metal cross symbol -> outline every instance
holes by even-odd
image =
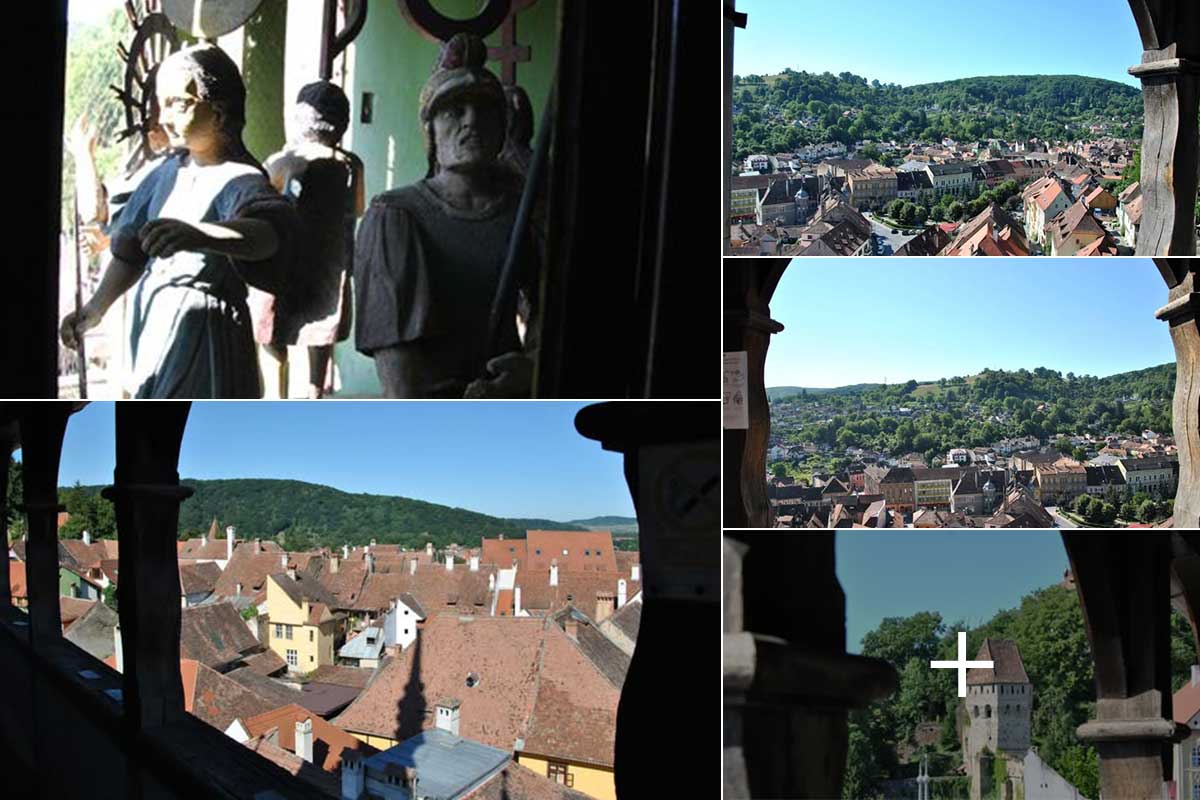
[[[516,86],[517,63],[530,62],[531,54],[531,47],[517,43],[517,15],[534,4],[538,0],[514,0],[511,5],[511,11],[500,28],[501,36],[501,46],[488,48],[488,59],[501,62],[502,67],[501,82],[507,86]]]
[[[957,637],[958,661],[930,661],[931,668],[953,668],[958,670],[958,697],[966,697],[966,669],[971,668],[983,668],[988,669],[993,668],[994,662],[990,660],[986,661],[966,661],[966,632],[958,632]]]

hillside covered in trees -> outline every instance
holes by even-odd
[[[926,610],[908,617],[887,618],[862,638],[862,654],[888,660],[900,674],[900,688],[887,698],[851,715],[848,764],[843,797],[858,800],[880,797],[879,784],[889,778],[915,776],[918,747],[913,737],[919,723],[939,723],[942,732],[936,744],[926,746],[933,776],[948,774],[963,761],[957,716],[961,707],[954,670],[929,670],[929,660],[954,660],[957,656],[957,631],[967,631],[967,653],[973,658],[987,636],[1015,640],[1033,688],[1032,741],[1040,756],[1090,799],[1099,796],[1098,763],[1095,750],[1078,742],[1074,729],[1093,716],[1095,702],[1092,658],[1076,591],[1053,585],[1027,595],[1018,608],[1002,610],[977,628],[962,620],[946,625],[940,613]],[[1190,627],[1185,618],[1172,610],[1171,639],[1172,689],[1178,689],[1187,681],[1195,654]],[[966,778],[959,778],[958,790],[953,796],[967,796]]]
[[[985,446],[1004,438],[1033,435],[1044,440],[1057,434],[1116,433],[1139,434],[1147,428],[1161,432],[1171,432],[1176,365],[1172,363],[1101,378],[1040,368],[1014,371],[986,369],[976,375],[920,384],[915,381],[887,386],[848,387],[811,393],[801,388],[797,393],[771,398],[772,428],[785,445],[810,441],[841,449],[857,446],[899,456],[914,451],[924,453],[929,460],[953,447]]]
[[[1142,136],[1143,102],[1139,88],[1103,79],[1069,75],[991,76],[909,86],[870,81],[849,72],[817,74],[790,70],[771,76],[734,76],[734,158],[741,159],[752,152],[790,152],[801,146],[833,141],[849,145],[861,140],[940,142],[944,136],[961,142],[991,138],[1061,140],[1077,138],[1089,125],[1100,125],[1107,135],[1135,139]]]
[[[223,537],[225,525],[236,526],[238,538],[274,539],[291,551],[314,547],[364,544],[372,540],[422,548],[427,541],[440,548],[451,543],[477,547],[482,536],[523,538],[528,529],[588,530],[584,525],[545,519],[503,519],[472,511],[403,497],[347,493],[326,486],[291,480],[255,479],[205,480],[183,479],[182,483],[196,490],[181,506],[178,536],[185,539],[208,531],[215,517]],[[100,497],[101,486],[60,487],[60,498],[71,517],[59,532],[63,538],[78,538],[84,529],[98,536],[113,536],[117,530],[112,504]],[[24,531],[23,519],[12,507],[20,501],[22,473],[20,462],[10,461],[9,508],[10,533],[18,535]],[[635,518],[603,517],[623,522],[621,536],[614,535],[614,546],[620,549],[638,549]]]

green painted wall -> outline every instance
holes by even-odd
[[[261,162],[285,145],[284,116],[285,100],[283,96],[287,6],[287,0],[267,0],[244,28],[245,42],[243,56],[242,71],[247,90],[246,124],[243,137],[250,152]]]
[[[367,201],[376,194],[423,179],[427,165],[418,113],[418,96],[437,55],[440,46],[421,35],[403,17],[395,0],[372,0],[364,28],[355,42],[353,72],[348,83],[353,123],[344,143],[364,160]],[[558,0],[539,0],[517,18],[517,42],[531,47],[531,61],[517,65],[517,81],[530,95],[537,125],[550,91],[556,56]],[[378,396],[381,392],[372,361],[356,352],[352,338],[338,345],[334,355],[341,375],[343,396]],[[461,18],[474,14],[478,6],[477,0],[442,0],[434,5],[444,14]],[[374,119],[369,125],[359,122],[363,92],[373,92]],[[489,45],[500,45],[499,31],[488,38]],[[501,66],[494,61],[488,65],[499,76]]]
[[[67,569],[60,568],[59,582],[60,584],[60,596],[73,597],[78,596],[77,589],[83,582],[81,577]]]

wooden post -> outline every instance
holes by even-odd
[[[191,489],[180,486],[177,470],[180,445],[191,403],[126,401],[116,403],[116,465],[113,485],[103,490],[103,496],[114,503],[120,539],[119,558],[120,585],[119,608],[123,654],[123,690],[129,736],[179,718],[185,713],[179,663],[181,606],[176,537],[180,501],[193,494]]]
[[[8,606],[12,603],[10,568],[7,550],[9,546],[9,533],[7,523],[8,508],[7,504],[9,472],[12,452],[19,446],[19,430],[16,421],[0,419],[0,453],[4,454],[5,463],[0,469],[0,529],[6,550],[0,563],[0,605]]]
[[[1200,264],[1184,259],[1154,259],[1169,289],[1168,303],[1156,312],[1156,318],[1168,323],[1176,355],[1177,372],[1173,406],[1173,432],[1179,452],[1179,479],[1173,513],[1173,525],[1177,528],[1200,528],[1200,314]]]
[[[661,721],[669,720],[672,729],[684,731],[703,748],[716,740],[720,716],[715,705],[696,701],[711,684],[704,671],[679,670],[678,649],[685,641],[707,652],[718,620],[719,566],[719,468],[716,404],[711,402],[621,403],[590,405],[576,415],[576,427],[585,437],[601,441],[605,450],[623,452],[626,481],[634,500],[639,526],[643,605],[639,633],[618,706],[614,760],[617,797],[708,797],[719,779],[717,764],[698,758],[688,770],[667,772],[660,769]]]
[[[26,568],[31,643],[37,647],[61,638],[61,618],[59,604],[58,513],[64,510],[57,497],[58,470],[67,419],[75,407],[68,402],[27,403],[22,409],[20,420],[23,472],[23,506],[26,513],[28,534]]]
[[[724,317],[723,352],[746,352],[747,370],[746,403],[749,414],[749,429],[727,429],[723,431],[723,467],[724,527],[764,528],[773,526],[773,517],[766,493],[766,453],[770,427],[770,412],[766,394],[764,372],[770,336],[783,330],[783,326],[770,318],[769,301],[790,259],[755,259],[724,263]]]
[[[726,538],[724,698],[725,712],[725,783],[728,797],[840,798],[847,757],[849,709],[860,708],[897,690],[897,671],[884,660],[846,654],[845,598],[835,573],[834,532],[728,532]],[[782,580],[789,586],[786,593],[778,591]]]
[[[1141,155],[1141,189],[1144,200],[1143,221],[1137,237],[1136,251],[1139,256],[1196,255],[1195,207],[1200,163],[1200,131],[1197,118],[1200,99],[1200,5],[1190,0],[1129,0],[1144,46],[1141,63],[1130,68],[1129,72],[1142,81],[1145,112],[1144,131]]]
[[[1100,756],[1101,795],[1132,800],[1162,800],[1165,782],[1171,778],[1171,744],[1187,736],[1188,729],[1173,722],[1170,651],[1170,584],[1171,542],[1169,533],[1143,532],[1136,536],[1124,533],[1081,533],[1064,531],[1061,535],[1068,554],[1095,663],[1096,719],[1080,726],[1076,733],[1082,742],[1095,746]]]

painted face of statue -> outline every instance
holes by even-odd
[[[159,123],[171,147],[185,147],[191,150],[209,150],[219,134],[217,113],[213,106],[199,96],[195,79],[181,69],[168,69],[165,64],[158,74],[156,90],[159,104]]]
[[[432,117],[437,162],[441,169],[469,171],[494,163],[503,144],[505,125],[503,109],[477,95],[465,93],[449,99],[438,107]]]

